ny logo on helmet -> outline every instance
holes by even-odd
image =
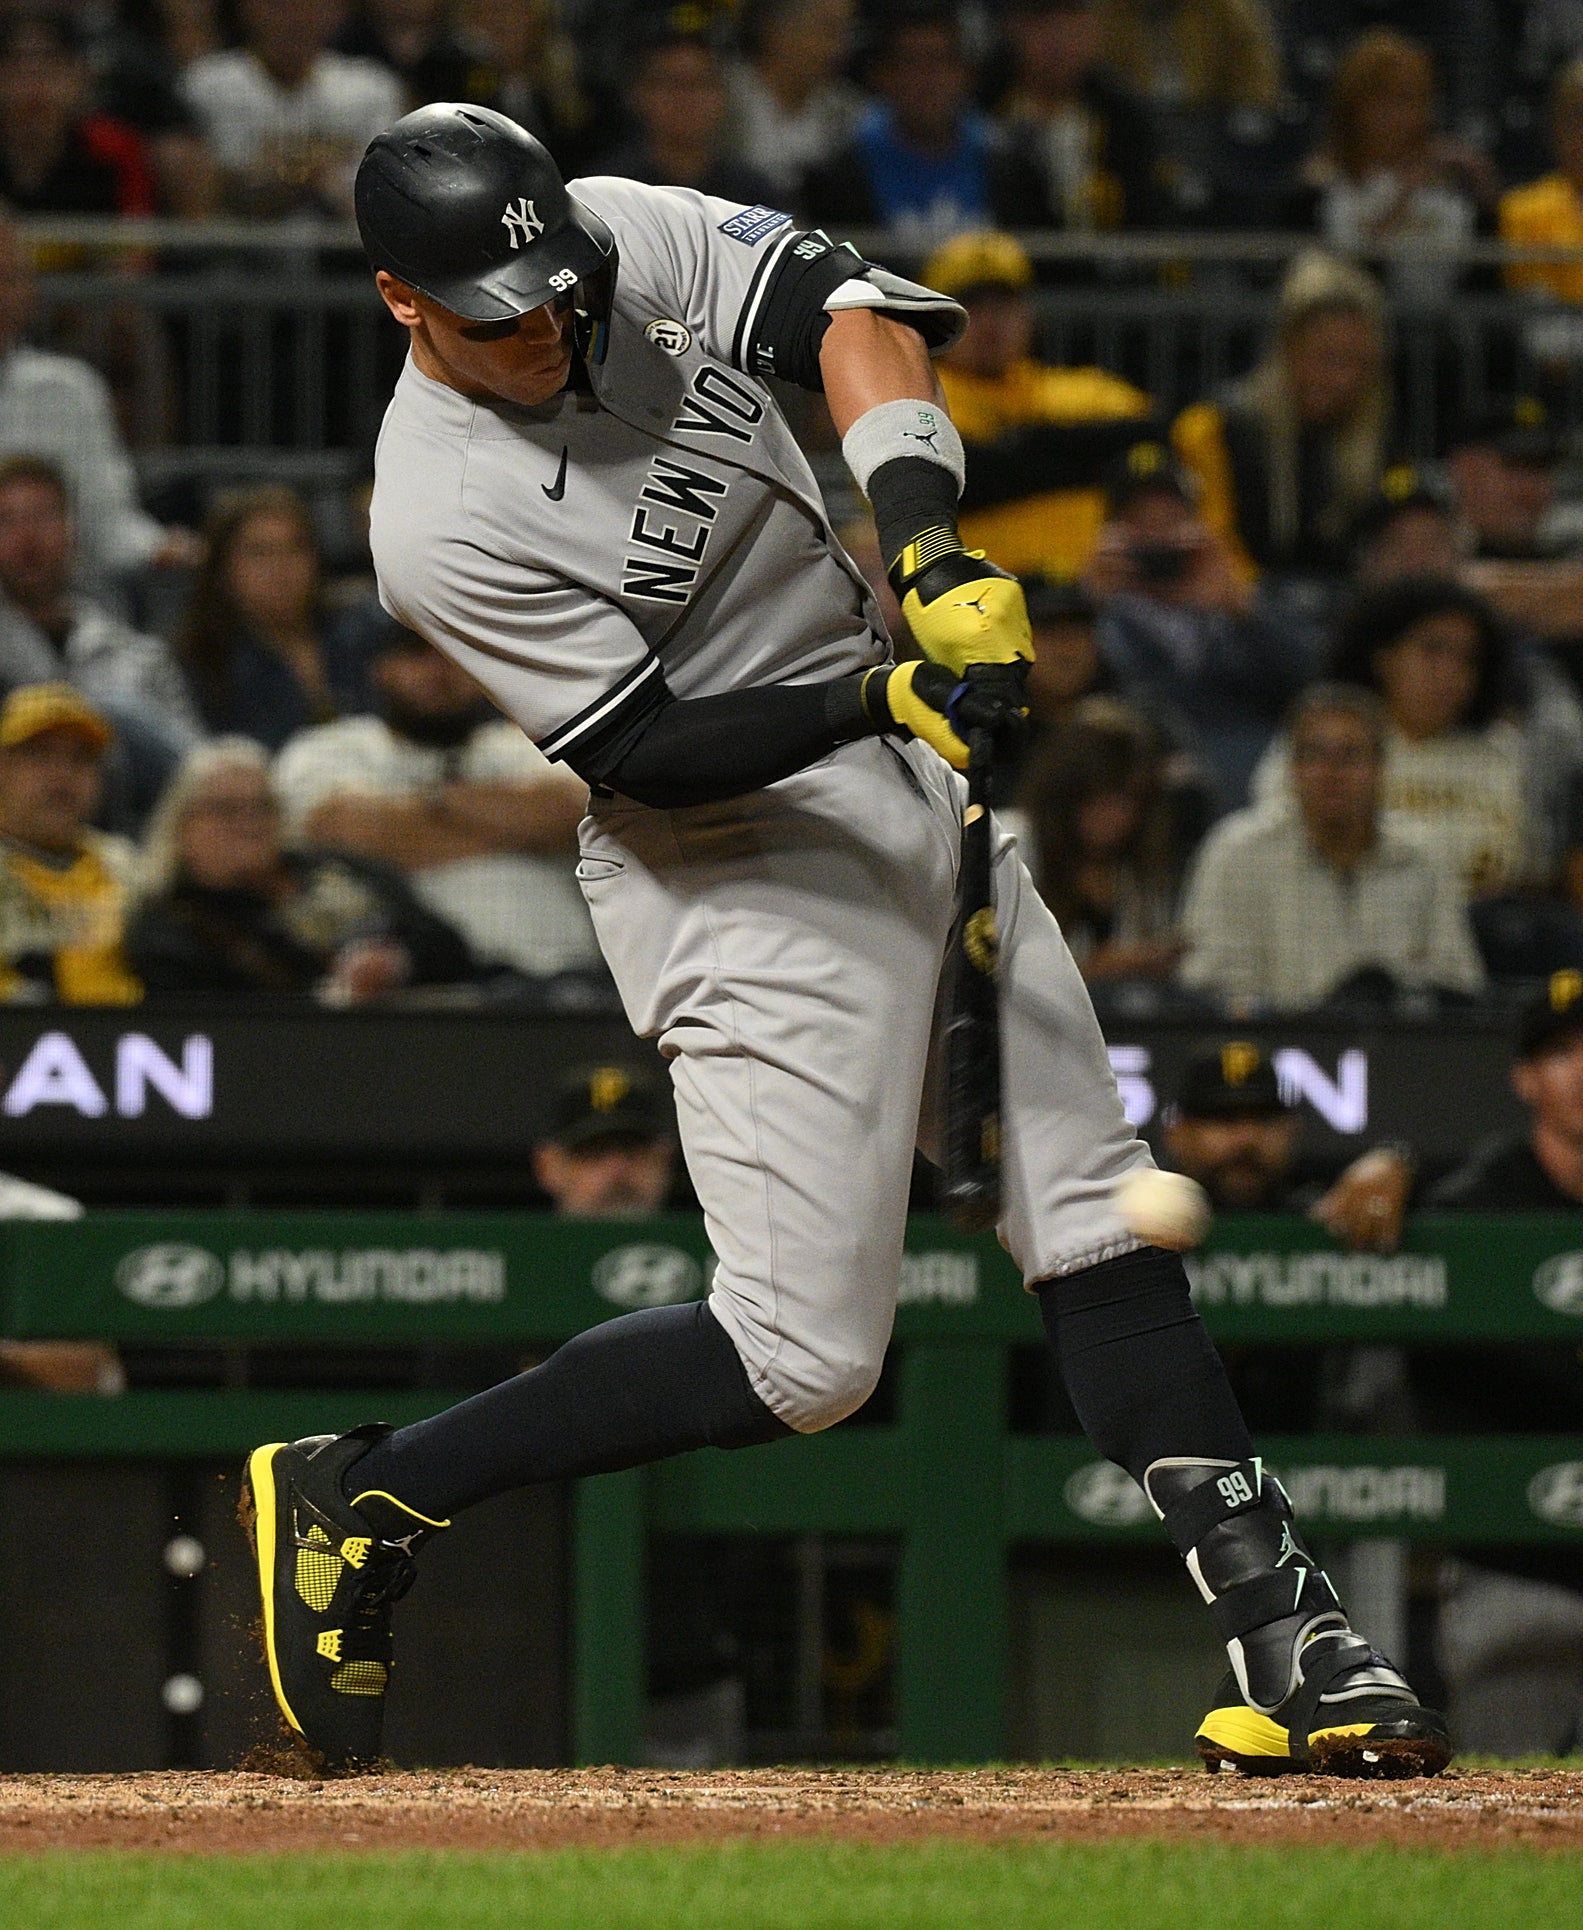
[[[521,196],[514,205],[508,203],[501,220],[507,228],[512,249],[516,249],[528,243],[543,231],[545,223],[537,214],[534,201]]]

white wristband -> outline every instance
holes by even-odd
[[[841,442],[844,457],[864,496],[868,495],[870,478],[881,465],[904,456],[932,461],[953,475],[959,494],[965,481],[965,454],[960,435],[942,405],[909,399],[883,402],[857,418]]]

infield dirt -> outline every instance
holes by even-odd
[[[955,1771],[809,1769],[691,1772],[608,1769],[395,1771],[353,1779],[319,1780],[262,1771],[0,1776],[0,1853],[120,1847],[210,1853],[328,1850],[501,1850],[821,1835],[885,1844],[945,1836],[971,1840],[1164,1836],[1243,1843],[1396,1843],[1426,1848],[1583,1848],[1583,1770],[1454,1771],[1431,1781],[1344,1783],[1318,1776],[1252,1780],[1175,1769],[1117,1770],[1007,1768]]]

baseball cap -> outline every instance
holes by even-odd
[[[1453,424],[1445,445],[1446,453],[1472,446],[1492,447],[1512,462],[1546,466],[1561,460],[1567,445],[1545,402],[1529,394],[1498,397],[1461,415]]]
[[[581,1066],[564,1076],[557,1091],[550,1137],[564,1148],[575,1148],[601,1138],[618,1136],[649,1140],[668,1136],[673,1129],[671,1110],[654,1076],[636,1064],[614,1062]]]
[[[1176,1102],[1181,1117],[1214,1118],[1285,1115],[1291,1109],[1281,1094],[1275,1070],[1266,1053],[1253,1042],[1238,1040],[1199,1048],[1191,1056],[1183,1072]]]
[[[958,234],[937,248],[925,264],[921,278],[924,285],[954,299],[974,290],[994,287],[1021,291],[1032,283],[1034,275],[1031,260],[1019,242],[1009,234],[987,231]]]
[[[726,40],[726,10],[705,0],[678,0],[677,4],[645,12],[630,24],[629,49],[640,58],[652,52],[683,45],[700,45],[715,51],[724,51]]]
[[[1518,1031],[1517,1050],[1519,1059],[1528,1060],[1542,1056],[1572,1036],[1583,1033],[1583,973],[1573,967],[1554,972],[1522,1010]]]
[[[68,683],[54,682],[20,687],[11,692],[0,709],[0,749],[14,748],[54,728],[74,731],[101,751],[107,748],[115,735],[109,723]]]
[[[1186,503],[1195,507],[1200,496],[1197,480],[1176,458],[1167,444],[1155,438],[1144,438],[1131,445],[1106,471],[1103,480],[1111,515],[1118,514],[1139,495],[1154,490],[1168,490]]]
[[[1360,549],[1375,541],[1396,516],[1416,510],[1425,510],[1448,516],[1455,513],[1455,497],[1447,482],[1436,471],[1417,465],[1404,463],[1394,465],[1384,473],[1378,493],[1359,511],[1350,533],[1351,546]]]

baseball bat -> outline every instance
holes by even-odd
[[[998,978],[999,940],[993,900],[991,790],[996,735],[990,729],[976,728],[969,732],[968,795],[964,814],[957,901],[944,1032],[943,1208],[952,1225],[963,1232],[980,1231],[997,1223],[1001,1204],[1001,1052]]]

